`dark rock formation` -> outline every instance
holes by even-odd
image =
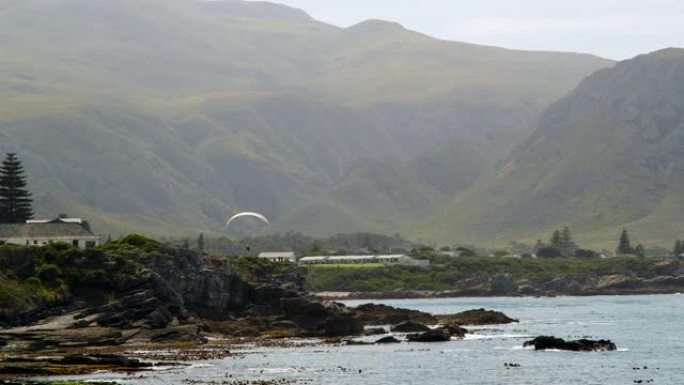
[[[416,334],[411,334],[407,335],[407,340],[411,342],[443,342],[450,341],[451,337],[450,333],[444,328],[439,328]]]
[[[35,357],[14,357],[5,359],[0,366],[0,375],[29,376],[42,376],[71,375],[92,373],[108,371],[125,372],[131,372],[145,370],[151,370],[154,364],[119,355],[111,354],[94,354],[82,354],[59,356]],[[179,365],[181,364],[169,362],[163,365]],[[42,384],[47,382],[38,381],[34,384]]]
[[[515,293],[518,289],[516,282],[511,274],[501,274],[492,278],[490,282],[490,291],[494,294],[500,295],[505,294]]]
[[[397,308],[389,306],[369,303],[358,306],[352,309],[355,311],[360,322],[369,325],[388,325],[398,324],[407,321],[418,322],[428,324],[436,323],[436,318],[431,314],[415,310]]]
[[[466,333],[468,333],[468,330],[462,327],[458,324],[453,322],[443,326],[443,328],[447,330],[452,337],[463,338],[465,337]]]
[[[363,330],[363,326],[354,318],[352,312],[332,312],[325,321],[324,328],[324,335],[327,337],[335,337],[352,335],[361,334]]]
[[[322,329],[326,320],[332,311],[341,310],[343,307],[332,304],[327,305],[321,302],[316,302],[300,296],[290,297],[281,298],[279,302],[279,313],[283,314],[285,318],[296,323],[303,328],[309,330],[318,329]]]
[[[399,324],[392,326],[390,330],[393,332],[406,333],[425,332],[430,330],[430,328],[423,324],[415,322],[410,321],[406,321]]]
[[[392,336],[386,336],[375,341],[376,344],[381,344],[396,343],[400,343],[401,341],[396,338]]]
[[[525,342],[523,346],[528,347],[533,346],[537,350],[544,350],[553,349],[571,351],[613,351],[617,349],[616,345],[609,340],[592,340],[584,339],[568,341],[558,338],[546,336],[541,336]]]
[[[270,328],[273,329],[287,330],[298,329],[299,327],[297,324],[291,321],[283,320],[279,321],[276,321],[269,324]]]
[[[502,312],[487,310],[481,308],[448,315],[438,315],[437,317],[441,324],[456,323],[462,325],[483,325],[506,324],[513,323],[518,321],[507,316]]]
[[[138,359],[130,358],[121,355],[111,354],[90,354],[86,355],[82,354],[77,354],[75,355],[68,355],[56,360],[49,360],[47,361],[54,364],[71,365],[86,365],[109,366],[113,366],[123,368],[137,368],[152,367],[153,364],[146,362],[142,362]]]

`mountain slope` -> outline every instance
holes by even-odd
[[[443,165],[450,155],[448,142],[454,151],[465,145],[492,165],[528,132],[529,124],[550,101],[569,91],[581,78],[611,62],[587,55],[516,51],[436,40],[383,21],[369,21],[343,30],[317,21],[300,11],[276,4],[235,0],[216,2],[185,0],[28,0],[8,2],[0,14],[0,152],[17,151],[25,161],[39,216],[52,216],[61,212],[88,217],[98,230],[115,234],[138,230],[152,235],[183,234],[198,230],[222,232],[225,218],[236,210],[258,210],[283,223],[277,230],[297,230],[299,223],[331,234],[347,227],[335,225],[335,216],[347,213],[352,218],[368,206],[366,198],[350,199],[351,185],[370,176],[349,179],[359,164],[382,169],[384,159],[395,159],[398,166],[433,157],[432,164]],[[440,201],[445,186],[462,185],[461,173],[470,183],[482,174],[482,167],[465,163],[464,173],[450,172],[453,181],[433,177],[419,188],[407,188],[409,206],[391,215],[398,221],[411,219],[413,211],[425,212]],[[320,220],[286,220],[311,204],[324,204],[330,215],[320,215]],[[395,231],[390,223],[354,218],[358,230]],[[422,169],[411,166],[397,173],[395,185],[410,185]],[[379,208],[373,216],[384,216],[387,210]]]
[[[684,212],[684,181],[682,177],[684,169],[684,49],[667,49],[619,63],[615,67],[599,71],[582,82],[576,90],[553,105],[543,114],[538,127],[530,137],[515,150],[504,166],[452,201],[449,209],[432,217],[418,234],[432,234],[441,239],[456,239],[473,241],[494,240],[502,243],[511,239],[545,237],[555,228],[568,225],[586,242],[608,246],[613,244],[621,226],[629,227],[637,241],[651,241],[670,246],[671,240],[681,235],[681,219]]]

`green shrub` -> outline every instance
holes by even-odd
[[[40,280],[44,283],[48,285],[55,285],[62,274],[61,269],[57,265],[51,264],[46,264],[40,266],[37,270],[37,275]]]
[[[29,277],[25,282],[27,285],[35,287],[39,287],[42,286],[42,282],[40,278],[36,277]]]
[[[71,249],[75,249],[75,248],[72,244],[64,242],[56,242],[50,245],[55,251],[62,252]]]
[[[121,244],[125,244],[137,247],[147,251],[151,251],[157,249],[160,244],[156,241],[150,238],[137,234],[132,234],[127,236],[122,240],[120,242]]]

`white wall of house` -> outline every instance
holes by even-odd
[[[43,246],[54,243],[61,242],[73,245],[83,249],[94,247],[100,245],[100,240],[95,238],[91,239],[77,239],[71,238],[67,239],[63,238],[7,238],[5,239],[0,239],[0,244],[9,244],[35,246]]]

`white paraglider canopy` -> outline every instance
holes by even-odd
[[[270,225],[268,218],[263,215],[259,213],[253,212],[241,212],[230,217],[226,223],[227,226],[230,226],[230,224],[239,218],[244,217],[253,217],[258,219],[265,223],[266,225]]]

